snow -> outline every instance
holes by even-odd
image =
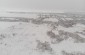
[[[13,23],[7,22],[1,22],[0,20],[0,30],[3,30],[11,26],[16,25],[20,22],[11,22]]]
[[[55,42],[53,45],[52,40],[54,41],[57,41],[55,37],[55,39],[51,39],[47,34],[47,31],[51,31],[56,35],[58,35],[59,30],[61,30],[72,33],[76,34],[74,33],[77,32],[83,32],[81,31],[85,30],[85,25],[80,23],[78,23],[72,27],[67,28],[59,25],[58,27],[57,25],[58,31],[57,29],[53,29],[53,26],[51,26],[47,23],[41,24],[37,24],[30,22],[35,19],[36,20],[37,20],[37,16],[35,13],[35,18],[32,17],[32,13],[31,16],[27,14],[29,16],[23,16],[25,15],[18,14],[18,16],[16,16],[16,17],[20,16],[21,17],[28,17],[28,20],[30,16],[31,17],[31,21],[29,22],[10,22],[0,21],[0,55],[63,55],[62,52],[63,51],[65,51],[69,53],[70,51],[70,53],[75,52],[85,52],[85,48],[84,45],[85,47],[85,42],[83,43],[74,43],[75,39],[74,39],[70,37],[67,37],[69,38],[61,41],[62,42],[57,43]],[[41,50],[37,48],[38,42],[39,40],[41,44],[42,43],[46,43],[45,42],[49,43],[50,47],[51,49],[52,47],[52,51],[46,50],[43,52],[38,50]],[[48,21],[56,22],[60,21],[56,18],[57,19],[52,18],[48,18],[50,19],[46,19],[42,21]],[[84,38],[84,35],[80,34],[77,34],[81,37]],[[2,14],[0,14],[0,17],[5,16]],[[4,17],[10,16],[9,14]],[[66,19],[68,20],[72,20],[71,17],[70,19]],[[10,14],[13,15],[15,17],[15,15],[14,14]],[[42,47],[41,49],[42,50]]]

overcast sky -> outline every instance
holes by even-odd
[[[55,11],[59,10],[66,11],[85,11],[85,0],[0,0],[0,10],[8,10],[6,9],[15,10],[50,10]]]

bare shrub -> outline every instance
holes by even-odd
[[[52,31],[48,31],[47,34],[49,37],[53,39],[57,37],[56,36]]]
[[[38,44],[37,45],[38,50],[43,51],[41,52],[49,51],[47,52],[52,52],[52,48],[51,48],[49,43],[45,41],[44,43],[43,43],[38,40],[37,41]]]
[[[37,24],[43,24],[43,21],[35,19],[31,21],[32,23]]]
[[[5,38],[6,38],[5,34],[0,34],[0,40],[4,39]]]
[[[74,27],[72,26],[76,24],[77,23],[72,20],[71,20],[63,21],[65,20],[60,20],[59,23],[60,25],[67,28],[72,27]]]
[[[66,39],[70,37],[74,39],[75,41],[73,42],[78,43],[84,43],[85,42],[85,38],[81,37],[77,34],[76,33],[72,33],[61,30],[59,30],[59,34],[61,38]]]
[[[64,51],[62,51],[62,55],[85,55],[85,53],[77,52],[71,52],[71,53]]]
[[[62,51],[62,55],[75,55],[72,53],[67,53],[66,51]]]
[[[56,40],[55,42],[56,44],[56,42],[59,43],[65,39],[63,37],[59,35],[55,35],[52,31],[48,31],[47,34],[51,39]]]
[[[64,39],[65,41],[68,37],[69,39],[68,32],[65,32],[64,30],[59,30],[59,33],[60,37]]]

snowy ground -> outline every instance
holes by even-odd
[[[26,13],[21,13],[23,14],[17,13],[0,13],[0,55],[85,55],[85,17],[83,13],[83,15],[79,14],[65,13],[30,13],[32,14]]]

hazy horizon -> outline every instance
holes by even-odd
[[[18,11],[16,10],[27,11],[25,10],[30,11],[35,11],[33,10],[38,11],[63,11],[72,12],[70,11],[75,12],[85,12],[85,6],[84,2],[85,4],[85,0],[0,0],[0,10],[2,11],[3,9],[3,11],[7,10],[11,10],[14,11],[12,10]]]

